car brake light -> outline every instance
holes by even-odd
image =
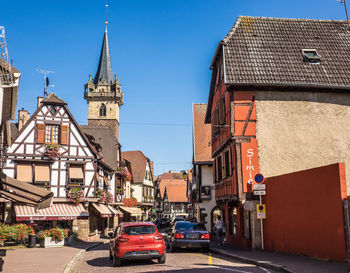
[[[156,235],[152,237],[154,238],[154,239],[158,241],[163,240],[163,236],[161,235]]]
[[[201,237],[201,239],[210,239],[210,235],[208,234],[202,234]]]
[[[123,237],[118,237],[117,240],[119,242],[126,242],[130,239]]]
[[[180,239],[184,238],[184,234],[180,233],[175,233],[175,239]]]

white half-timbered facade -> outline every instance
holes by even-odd
[[[37,110],[18,133],[7,152],[7,159],[4,171],[5,174],[16,179],[45,187],[49,189],[54,193],[54,197],[68,197],[68,190],[72,187],[80,186],[84,191],[84,197],[95,197],[95,188],[104,186],[97,182],[107,178],[113,180],[111,174],[104,176],[101,168],[97,177],[98,156],[75,121],[64,102],[57,98],[54,94],[50,94],[50,96],[43,100]],[[47,155],[49,146],[58,148],[59,156],[52,159]],[[104,179],[98,179],[101,175]]]
[[[104,163],[95,146],[90,142],[77,123],[67,107],[66,103],[52,93],[42,101],[35,112],[23,126],[14,138],[11,145],[8,149],[4,168],[4,172],[7,176],[42,187],[46,188],[54,193],[53,204],[66,202],[67,206],[75,205],[69,198],[69,193],[72,188],[81,188],[83,192],[83,205],[79,205],[82,211],[80,216],[60,216],[55,220],[75,220],[84,219],[86,223],[81,225],[82,234],[86,237],[94,231],[104,229],[111,224],[105,218],[118,216],[115,210],[110,205],[93,204],[98,202],[96,194],[98,189],[108,190],[115,198],[115,175],[113,169]],[[52,218],[39,217],[24,218],[30,220],[48,220]],[[16,212],[16,220],[20,221],[18,217],[19,208]],[[88,220],[94,214],[95,221]],[[71,222],[70,227],[75,225]]]

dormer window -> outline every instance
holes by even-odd
[[[317,53],[316,49],[302,49],[303,59],[304,62],[313,63],[320,63],[321,61],[321,56]]]

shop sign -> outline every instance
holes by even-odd
[[[256,205],[257,209],[257,219],[266,219],[266,208],[265,204],[258,204]]]
[[[255,175],[259,173],[259,164],[258,155],[257,140],[255,139],[250,139],[252,140],[248,143],[243,143],[241,144],[242,150],[241,155],[242,153],[242,166],[243,184],[243,188],[244,192],[251,192],[252,190],[252,186],[254,183],[254,179]]]

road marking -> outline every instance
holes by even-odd
[[[212,253],[209,252],[208,255],[208,263],[211,267],[212,265]]]

